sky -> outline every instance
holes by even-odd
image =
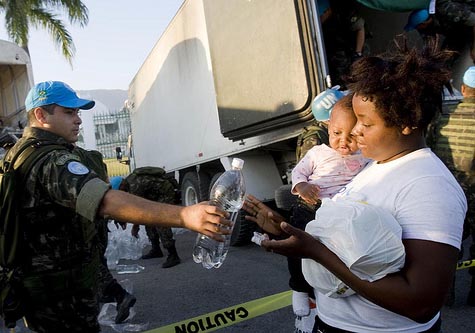
[[[35,83],[50,80],[64,81],[76,90],[109,89],[120,89],[127,90],[129,84],[183,2],[182,0],[83,0],[89,11],[89,24],[84,28],[69,25],[67,18],[59,13],[72,37],[76,50],[72,67],[54,44],[53,39],[46,30],[31,28],[29,39],[29,47]],[[6,32],[3,13],[0,13],[0,39],[9,40]]]

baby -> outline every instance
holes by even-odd
[[[331,198],[349,183],[354,176],[363,169],[369,160],[363,157],[360,153],[351,132],[356,123],[356,119],[352,107],[352,95],[350,94],[338,100],[331,111],[328,128],[329,136],[329,145],[323,144],[315,146],[309,150],[292,171],[292,193],[298,195],[297,204],[293,207],[290,224],[304,231],[308,222],[315,219],[315,212],[320,206],[322,198]],[[293,291],[293,308],[296,315],[305,316],[309,314],[309,296],[313,299],[313,289],[305,280],[302,273],[301,259],[288,257],[288,264],[290,276],[289,285]]]

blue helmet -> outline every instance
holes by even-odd
[[[344,94],[338,90],[331,88],[333,89],[328,89],[322,92],[316,96],[312,103],[312,112],[316,120],[321,121],[325,121],[329,119],[332,109],[336,102],[344,96]]]
[[[118,190],[123,179],[123,177],[119,176],[115,176],[110,178],[110,182],[112,189],[117,190]]]
[[[410,31],[416,29],[418,25],[426,21],[429,17],[429,11],[426,9],[417,9],[419,10],[415,10],[408,16],[408,21],[404,28],[405,31]]]

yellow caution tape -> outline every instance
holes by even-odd
[[[217,311],[199,316],[145,332],[146,333],[193,333],[210,332],[244,321],[251,319],[256,317],[291,305],[292,299],[292,290],[287,291],[240,304]]]
[[[473,260],[462,261],[458,262],[457,265],[457,270],[464,269],[471,267],[475,267],[475,259],[471,259]]]
[[[144,332],[145,333],[193,333],[212,332],[219,329],[230,326],[239,322],[242,322],[256,317],[291,305],[292,299],[292,290],[279,293],[237,305],[213,312],[178,322],[155,329]],[[471,267],[475,267],[475,259],[471,260],[463,261],[457,263],[457,270],[463,269]]]

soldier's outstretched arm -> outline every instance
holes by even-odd
[[[135,224],[155,225],[186,228],[190,230],[198,232],[219,241],[224,241],[222,235],[230,234],[228,227],[232,222],[228,220],[229,214],[217,207],[203,203],[185,207],[151,201],[122,191],[114,190],[110,190],[105,193],[98,210],[98,215],[103,217],[112,218],[119,221],[126,221]]]

